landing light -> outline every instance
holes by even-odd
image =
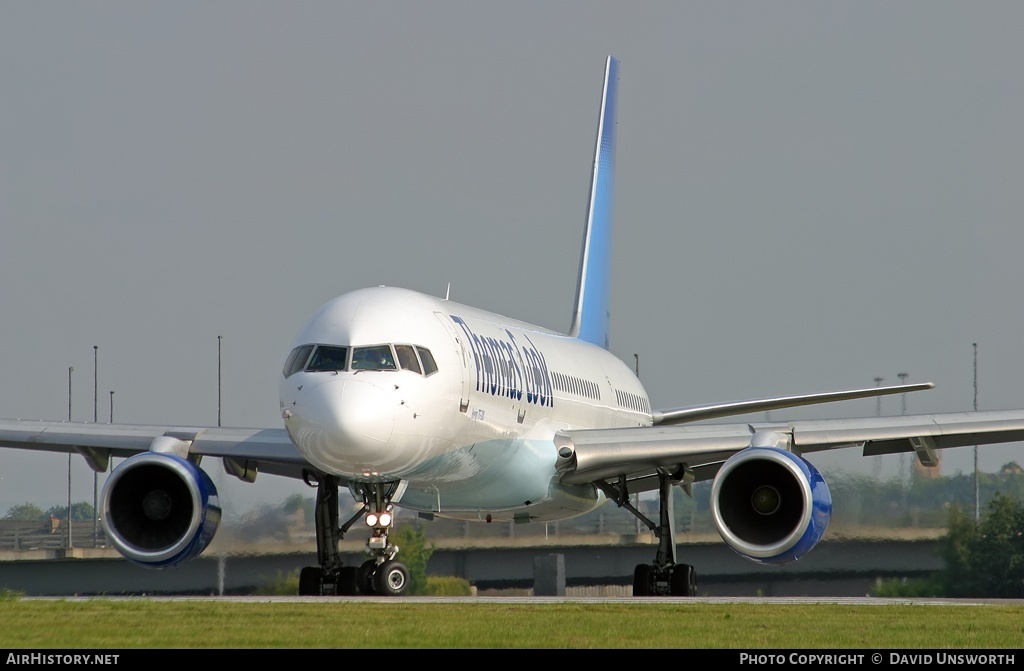
[[[368,513],[365,518],[366,525],[373,528],[389,528],[393,521],[393,514],[390,510],[390,505],[389,509],[380,513]]]

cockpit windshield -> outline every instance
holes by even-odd
[[[400,366],[403,370],[411,370],[417,373],[421,373],[421,369],[413,346],[409,345],[400,345],[396,344],[394,348],[396,352]]]
[[[377,345],[368,347],[357,347],[353,349],[352,370],[396,370],[397,367],[395,361],[390,345]]]
[[[437,371],[437,367],[429,350],[421,346],[380,344],[371,346],[351,347],[332,345],[307,344],[294,348],[288,356],[282,372],[286,379],[299,371],[316,372],[329,372],[373,370],[378,371],[395,371],[400,369],[427,377]],[[347,360],[351,349],[351,363]]]
[[[285,378],[287,378],[299,371],[304,369],[310,354],[314,348],[314,345],[303,345],[293,349],[287,359],[282,372]]]
[[[346,365],[348,348],[342,347],[319,345],[316,349],[306,368],[307,371],[341,371],[346,369]]]

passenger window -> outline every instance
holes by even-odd
[[[389,345],[380,345],[368,347],[358,347],[353,349],[352,370],[396,370],[396,365]]]
[[[428,376],[439,370],[429,350],[423,347],[416,346],[416,349],[422,362],[423,372],[424,376]]]
[[[346,369],[347,347],[339,347],[320,345],[316,349],[306,369],[308,371],[342,371]]]
[[[313,349],[314,345],[305,345],[294,348],[288,356],[282,372],[285,378],[287,378],[304,368],[309,356]]]
[[[409,345],[394,345],[400,368],[413,371],[418,374],[422,372],[413,347]]]

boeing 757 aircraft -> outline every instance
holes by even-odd
[[[205,469],[219,460],[226,472],[250,484],[262,473],[301,479],[316,489],[317,564],[301,570],[299,592],[304,595],[400,595],[408,590],[409,572],[389,538],[395,505],[423,516],[533,524],[580,516],[611,500],[643,522],[659,540],[652,562],[634,568],[633,595],[693,596],[697,591],[694,567],[677,561],[672,508],[672,489],[711,479],[711,513],[723,540],[738,554],[762,564],[784,564],[807,554],[823,536],[832,510],[828,484],[805,455],[835,448],[858,448],[866,456],[912,451],[924,465],[935,465],[935,449],[1024,440],[1024,410],[825,420],[714,423],[709,420],[798,406],[927,389],[932,384],[912,384],[654,410],[634,371],[609,352],[609,280],[619,61],[606,58],[594,157],[571,325],[565,334],[408,289],[381,286],[351,291],[323,305],[300,330],[285,358],[278,384],[283,428],[247,429],[0,420],[0,446],[80,454],[95,472],[107,472],[111,457],[123,459],[107,478],[101,494],[102,522],[110,541],[127,560],[146,567],[170,569],[197,556],[211,543],[221,517],[217,492]],[[338,542],[361,518],[368,527],[368,560],[358,566],[342,565]],[[651,520],[630,503],[633,493],[657,491],[660,512]],[[344,486],[362,505],[352,519],[340,520],[339,490]]]

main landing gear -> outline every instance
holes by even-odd
[[[308,474],[306,481],[317,488],[315,515],[318,566],[304,567],[299,574],[299,594],[303,596],[362,595],[398,596],[408,592],[410,581],[409,569],[395,558],[399,548],[389,543],[389,535],[393,522],[393,507],[391,499],[397,483],[365,483],[357,485],[362,497],[362,507],[343,525],[339,526],[338,495],[340,480],[332,476],[325,476],[317,480]],[[339,551],[339,542],[354,523],[364,515],[371,532],[365,551],[372,557],[358,566],[343,566]]]
[[[625,479],[621,478],[616,486],[603,481],[596,484],[620,507],[624,507],[648,527],[659,540],[656,556],[653,564],[641,564],[634,567],[633,596],[696,596],[696,572],[692,565],[676,563],[676,546],[674,536],[674,519],[671,487],[676,482],[667,471],[659,469],[657,474],[659,482],[659,522],[655,523],[629,503]]]

